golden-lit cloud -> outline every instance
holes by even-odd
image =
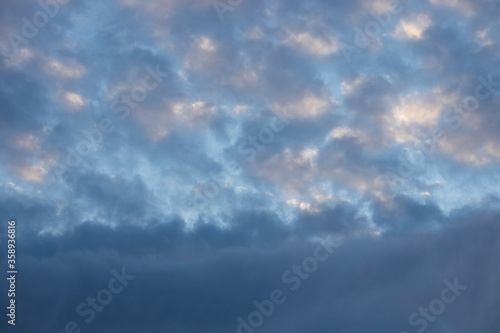
[[[272,107],[279,112],[287,116],[292,117],[302,118],[313,117],[320,115],[326,112],[331,105],[329,100],[318,96],[312,93],[306,93],[299,99],[282,104],[273,104]]]
[[[70,111],[77,111],[81,109],[86,103],[82,97],[82,96],[76,93],[72,92],[65,92],[63,95],[64,100],[67,107],[69,107]]]
[[[288,38],[285,42],[292,46],[298,47],[308,52],[317,56],[328,56],[333,54],[338,51],[338,46],[336,41],[331,37],[325,38],[321,38],[313,36],[306,32],[301,33],[291,33]]]
[[[431,129],[438,126],[438,122],[441,115],[445,108],[454,106],[460,99],[459,93],[448,93],[441,87],[436,87],[426,92],[417,92],[400,98],[398,104],[394,106],[391,113],[386,114],[384,118],[387,130],[389,134],[396,142],[401,143],[411,141],[418,141],[424,138],[422,135],[427,135]]]
[[[475,11],[471,3],[467,0],[430,0],[430,3],[436,6],[448,7],[456,10],[467,16],[471,16],[475,15]],[[480,0],[479,3],[483,4],[487,1]]]
[[[22,166],[17,168],[16,170],[22,179],[24,180],[33,182],[40,183],[44,182],[45,176],[47,174],[47,170],[41,166],[37,165],[30,165],[26,166]]]
[[[16,145],[20,148],[28,151],[32,153],[37,153],[40,149],[39,138],[32,134],[22,134],[24,135],[19,135],[19,137],[16,141]]]

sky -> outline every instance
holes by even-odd
[[[16,220],[16,326],[9,324],[2,313],[1,332],[92,333],[282,333],[414,333],[497,333],[500,328],[500,265],[500,141],[499,2],[494,0],[287,0],[114,0],[102,1],[50,0],[1,0],[0,7],[0,162],[1,267],[7,268],[7,221]],[[9,283],[1,283],[2,308],[7,307]]]

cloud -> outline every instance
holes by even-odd
[[[468,16],[472,16],[472,15],[476,14],[476,12],[474,8],[473,2],[468,1],[450,0],[430,0],[430,4],[437,6],[442,6],[452,8]]]
[[[398,38],[403,38],[413,40],[419,40],[423,38],[426,29],[431,26],[432,22],[428,15],[424,14],[420,14],[410,18],[401,20],[400,24],[396,27],[395,34]]]
[[[311,36],[309,33],[299,33],[295,34],[291,34],[286,41],[287,44],[295,45],[306,50],[306,51],[318,56],[327,56],[335,53],[338,49],[338,45],[331,37],[325,40]]]

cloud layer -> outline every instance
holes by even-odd
[[[441,333],[497,332],[500,325],[500,291],[496,282],[500,207],[499,188],[500,145],[498,104],[500,92],[497,1],[448,0],[404,1],[246,1],[155,1],[118,0],[99,2],[8,0],[0,3],[0,130],[3,138],[0,143],[0,214],[5,221],[16,218],[18,238],[18,327],[20,331],[60,332],[73,320],[83,332],[237,332],[238,317],[245,318],[277,288],[288,298],[255,332],[415,332],[425,324],[411,324],[408,317],[440,296],[446,281],[457,279],[468,288],[434,320],[427,320],[425,331]],[[122,268],[135,277],[89,324],[75,311],[81,302],[97,295]],[[317,244],[340,246],[293,293],[281,275],[313,254]]]

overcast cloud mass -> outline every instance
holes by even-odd
[[[500,333],[500,107],[500,4],[494,0],[266,0],[111,0],[107,1],[47,0],[1,0],[0,5],[0,211],[3,235],[11,218],[16,220],[16,326],[7,323],[8,282],[1,283],[2,332],[81,333],[286,333]],[[1,238],[0,265],[7,274],[7,238]]]

